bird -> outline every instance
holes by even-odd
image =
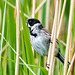
[[[29,31],[30,41],[32,46],[35,51],[42,56],[48,56],[48,53],[50,44],[54,44],[53,43],[51,40],[51,33],[45,28],[43,26],[39,20],[34,18],[32,18],[28,19],[27,21],[25,21],[27,24],[28,29],[29,27]],[[65,59],[63,55],[62,55],[60,51],[59,44],[58,40],[56,38],[55,49],[54,56],[59,59],[62,64],[64,65],[64,61]],[[70,64],[70,63],[68,60],[68,68]]]

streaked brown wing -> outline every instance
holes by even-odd
[[[51,38],[51,34],[46,28],[42,28],[43,32],[46,36],[46,37],[50,38],[50,42],[52,43]],[[59,43],[57,38],[56,40],[56,48],[60,47],[59,46]]]
[[[46,36],[51,37],[51,33],[45,28],[42,28],[43,32]]]

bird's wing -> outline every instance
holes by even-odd
[[[51,34],[46,28],[42,28],[43,32],[43,35],[44,33],[46,37],[49,38],[50,38],[50,42],[52,43],[51,38]],[[58,47],[59,43],[58,39],[56,39],[56,40],[56,46],[58,49],[59,45]]]
[[[51,33],[45,28],[42,28],[43,34],[44,34],[48,37],[50,38],[51,37]]]

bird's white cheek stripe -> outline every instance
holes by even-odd
[[[28,26],[29,27],[30,27],[29,23]]]
[[[32,31],[36,26],[42,25],[39,23],[35,24],[31,27]]]

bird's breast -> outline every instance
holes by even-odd
[[[40,36],[37,36],[36,38],[30,35],[30,38],[33,49],[38,53],[43,56],[46,56],[48,53],[49,44],[49,40],[47,39],[43,36],[44,37]]]

